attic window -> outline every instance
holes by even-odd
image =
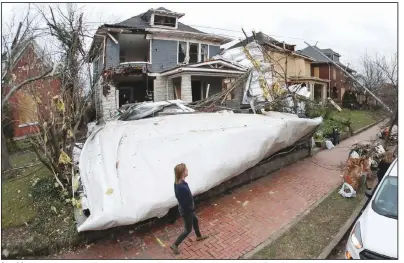
[[[175,17],[171,17],[158,15],[154,15],[154,25],[164,26],[169,27],[176,27],[176,19]]]

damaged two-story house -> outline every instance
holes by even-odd
[[[328,78],[324,78],[323,76],[313,76],[311,73],[311,64],[316,61],[314,58],[296,51],[294,45],[279,41],[262,32],[257,32],[252,36],[248,37],[244,40],[239,42],[228,49],[231,49],[244,46],[251,42],[256,41],[266,53],[264,57],[265,61],[272,64],[273,79],[282,86],[285,85],[301,84],[307,87],[310,92],[310,99],[325,103],[327,98],[326,95],[327,87],[329,82]]]
[[[90,61],[93,65],[93,79],[97,82],[95,94],[97,117],[110,118],[120,106],[127,104],[146,101],[158,101],[180,99],[186,102],[196,101],[206,97],[222,91],[223,80],[235,77],[247,70],[243,67],[224,60],[212,60],[211,58],[220,53],[220,45],[229,43],[232,39],[212,34],[207,34],[178,21],[184,14],[171,11],[164,8],[150,9],[146,12],[116,24],[105,24],[97,29],[92,45]]]

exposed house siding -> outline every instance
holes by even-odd
[[[177,56],[178,56],[177,52],[178,46],[177,48],[178,42],[176,41],[164,40],[160,40],[152,39],[152,64],[149,68],[150,72],[157,73],[167,70],[171,69],[177,66]]]
[[[267,51],[269,55],[273,60],[277,61],[277,63],[274,63],[274,69],[276,73],[274,76],[275,80],[282,84],[284,83],[284,75],[286,69],[287,77],[297,76],[302,77],[308,77],[311,75],[310,62],[300,57],[289,55],[287,57],[287,65],[286,62],[286,56],[287,55],[272,51]]]
[[[119,65],[119,54],[120,52],[119,43],[117,44],[114,42],[108,37],[106,39],[106,53],[105,60],[106,68],[113,67],[115,67]],[[101,62],[102,64],[102,60],[101,58]]]

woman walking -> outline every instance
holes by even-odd
[[[188,170],[185,164],[181,163],[174,167],[175,178],[174,191],[179,204],[179,211],[184,220],[185,227],[184,231],[170,247],[176,255],[180,253],[178,246],[185,240],[185,239],[191,232],[193,228],[197,237],[195,241],[200,241],[205,239],[209,236],[202,236],[199,229],[198,219],[197,218],[194,211],[194,203],[192,194],[188,185],[185,181],[185,179],[188,175]]]

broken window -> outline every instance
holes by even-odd
[[[171,17],[158,15],[154,15],[154,25],[157,25],[171,27],[176,27],[176,19],[175,17]]]
[[[208,59],[208,45],[203,45],[202,43],[201,48],[201,62],[207,61]]]
[[[179,42],[178,53],[178,63],[184,63],[186,55],[186,53],[187,43],[185,42]]]
[[[198,61],[198,51],[199,45],[196,43],[190,43],[189,46],[189,63],[197,63]]]

